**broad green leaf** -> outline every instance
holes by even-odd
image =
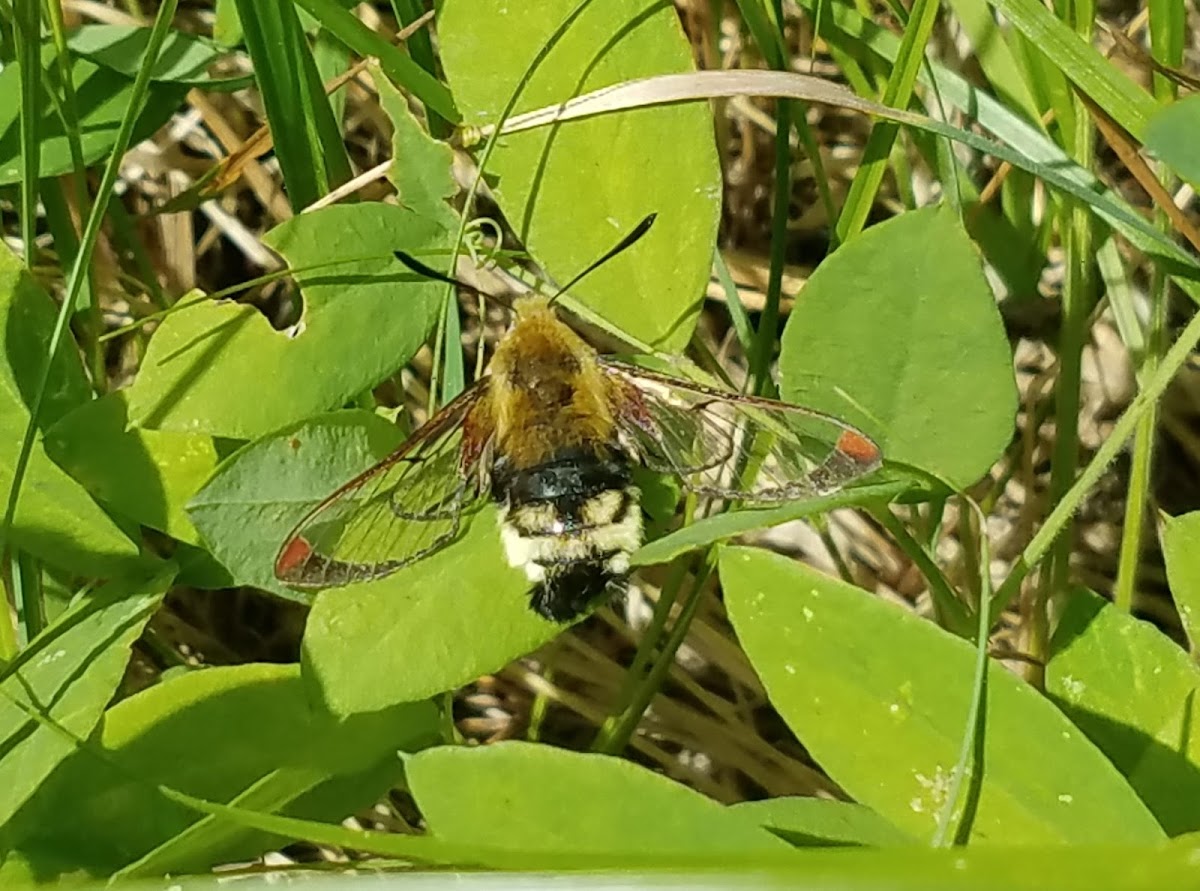
[[[999,456],[1011,437],[1017,405],[1010,350],[992,293],[984,277],[976,250],[949,208],[929,208],[910,212],[869,229],[826,259],[809,279],[784,330],[780,363],[781,391],[788,401],[823,410],[857,424],[880,443],[886,460],[915,466],[960,489],[976,481]]]
[[[379,581],[320,592],[306,624],[302,655],[305,673],[313,680],[327,709],[340,716],[373,711],[397,702],[419,699],[457,688],[480,675],[497,670],[563,632],[563,627],[540,618],[529,607],[529,583],[522,572],[509,567],[503,558],[495,508],[489,505],[464,518],[464,531],[454,544]]]
[[[646,544],[632,555],[631,562],[635,565],[649,565],[666,562],[686,552],[757,529],[766,528],[843,507],[868,503],[886,503],[911,488],[910,481],[899,480],[871,483],[854,487],[832,495],[813,498],[771,508],[759,508],[730,511],[700,520]]]
[[[450,842],[436,836],[361,832],[334,825],[274,816],[192,798],[187,801],[198,810],[247,827],[419,864],[494,868],[522,872],[521,887],[561,889],[565,870],[657,871],[673,887],[704,887],[714,882],[749,887],[880,889],[891,891],[977,891],[981,889],[1081,891],[1158,891],[1165,888],[1191,888],[1200,878],[1200,848],[1194,839],[1152,845],[1058,846],[981,846],[937,850],[910,846],[885,850],[798,850],[788,847],[647,852],[641,849],[579,853],[538,850],[531,842],[518,849],[477,842]],[[471,870],[453,879],[459,887],[475,875],[490,888],[499,878]],[[8,878],[10,862],[17,860],[11,873],[18,879],[29,875],[17,857],[0,866],[0,878]]]
[[[5,755],[0,761],[0,827],[4,826],[30,797],[57,765],[76,751],[73,740],[29,714],[32,708],[78,738],[86,738],[99,720],[125,672],[132,646],[173,578],[174,567],[164,567],[148,579],[112,581],[92,593],[35,638],[16,660],[4,669],[0,683],[0,746]]]
[[[1195,185],[1200,183],[1200,147],[1196,145],[1195,134],[1200,131],[1200,95],[1193,94],[1173,102],[1156,112],[1150,119],[1146,127],[1145,146],[1172,168],[1182,178]]]
[[[271,783],[275,805],[290,814],[335,821],[373,802],[400,777],[402,765],[395,752],[420,749],[436,738],[437,712],[429,703],[407,704],[342,723],[310,710],[298,666],[251,664],[198,670],[178,675],[125,700],[106,713],[95,751],[80,751],[71,757],[19,817],[14,832],[21,855],[46,877],[71,868],[105,876],[163,845],[152,862],[158,874],[206,869],[218,862],[255,855],[282,842],[221,819],[195,827],[201,815],[164,797],[155,787],[160,784],[214,801],[227,801],[265,780]],[[71,820],[54,818],[69,806]]]
[[[168,317],[154,334],[129,397],[130,421],[141,427],[251,439],[311,415],[339,407],[380,382],[408,362],[429,336],[444,286],[414,275],[392,257],[396,248],[416,253],[449,247],[445,228],[404,208],[377,203],[330,207],[291,219],[273,230],[263,241],[282,254],[293,268],[337,261],[338,265],[296,274],[304,299],[304,313],[292,333],[275,330],[255,307],[233,302],[199,302]]]
[[[808,797],[790,796],[736,804],[730,809],[769,829],[791,843],[800,847],[853,845],[857,846],[886,847],[915,844],[915,840],[901,832],[873,811],[859,804]]]
[[[1164,519],[1162,538],[1162,546],[1171,593],[1182,624],[1194,651],[1200,644],[1200,512],[1194,512],[1178,517]]]
[[[187,86],[211,86],[220,84],[226,89],[236,85],[249,85],[253,78],[245,77],[218,79],[209,77],[207,68],[228,51],[200,36],[172,30],[168,35],[151,74],[152,80],[172,82]],[[99,24],[85,26],[74,31],[67,40],[71,51],[133,79],[142,64],[151,29],[144,27]]]
[[[582,854],[637,851],[646,854],[735,851],[740,852],[786,850],[786,844],[751,821],[683,785],[629,761],[605,755],[577,753],[542,745],[512,741],[479,748],[435,747],[418,754],[407,763],[408,785],[434,837],[453,842],[476,842],[492,847]]]
[[[371,67],[372,78],[378,90],[381,104],[393,126],[392,143],[392,160],[387,177],[396,189],[399,202],[405,207],[423,216],[436,220],[448,229],[457,226],[457,216],[447,203],[459,190],[452,172],[453,153],[448,145],[432,138],[416,119],[409,106],[408,100],[382,73],[377,64]]]
[[[721,203],[721,180],[707,104],[687,103],[612,114],[503,137],[484,171],[510,224],[549,273],[564,282],[608,250],[650,212],[659,214],[653,230],[634,247],[589,276],[574,292],[587,306],[624,331],[665,351],[679,350],[690,338],[709,273]],[[517,113],[565,101],[573,96],[630,79],[693,69],[691,50],[671,5],[648,6],[643,0],[608,0],[588,5],[549,52],[526,86],[515,108]],[[437,32],[444,66],[466,125],[494,125],[522,77],[553,34],[579,5],[578,0],[550,0],[518,6],[504,0],[449,0],[440,7]]]
[[[44,368],[55,317],[55,306],[49,295],[26,273],[20,259],[8,249],[0,249],[0,354],[0,396],[10,408],[19,406],[28,418],[27,406],[33,399]],[[60,349],[56,355],[52,366],[38,420],[39,429],[44,431],[68,413],[91,398],[91,391],[77,354],[71,349]],[[2,420],[10,412],[6,409],[0,416]]]
[[[79,137],[84,163],[91,164],[110,155],[122,118],[127,112],[133,80],[111,69],[81,58],[72,62],[72,76],[76,94],[79,99]],[[16,184],[21,178],[21,160],[19,116],[19,66],[15,62],[4,65],[0,77],[0,185]],[[74,170],[69,143],[61,119],[48,96],[43,95],[39,106],[44,112],[37,125],[41,153],[39,173],[43,178],[57,176]],[[189,87],[179,84],[155,83],[150,85],[145,106],[136,123],[132,137],[133,145],[148,137],[170,118],[182,101]],[[49,43],[42,48],[43,67],[55,66],[55,72],[46,76],[53,82],[57,75],[54,46]]]
[[[212,438],[203,434],[142,430],[127,427],[127,409],[124,390],[81,405],[47,432],[45,448],[52,459],[79,480],[93,496],[119,513],[185,542],[196,544],[199,539],[183,508],[213,471],[218,462],[217,448]]]
[[[187,513],[215,558],[232,574],[233,584],[259,587],[292,599],[310,600],[312,595],[291,589],[274,580],[274,561],[286,537],[303,515],[327,496],[392,451],[401,442],[400,430],[384,419],[364,410],[349,410],[314,419],[248,445],[226,460],[187,505]]]
[[[732,623],[771,700],[812,756],[848,794],[920,841],[932,837],[958,758],[972,691],[974,646],[909,612],[784,557],[748,548],[725,548],[720,559],[720,577]],[[1113,766],[1058,709],[1000,665],[989,666],[982,781],[970,838],[1011,844],[1149,842],[1163,839],[1162,829]]]
[[[81,574],[105,577],[116,575],[139,562],[138,549],[76,482],[46,456],[39,433],[34,443],[11,534],[15,542],[50,565]],[[26,274],[19,259],[6,248],[0,248],[0,361],[0,493],[7,497],[16,460],[29,418],[28,403],[32,400],[44,366],[55,317],[54,305],[46,293]],[[70,346],[57,352],[38,423],[41,431],[91,396],[76,351]]]
[[[1047,692],[1122,773],[1171,836],[1200,829],[1200,733],[1196,729],[1196,706],[1200,691],[1200,671],[1185,652],[1152,625],[1126,614],[1090,591],[1076,589],[1059,623],[1052,642],[1052,657],[1046,669]]]

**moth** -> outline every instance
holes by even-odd
[[[763,504],[830,494],[881,465],[881,451],[867,435],[838,419],[799,406],[728,392],[603,356],[557,316],[553,298],[533,293],[513,300],[514,320],[495,350],[486,373],[415,432],[395,452],[327,497],[301,519],[280,547],[275,565],[276,578],[296,588],[326,588],[380,578],[422,559],[456,540],[465,514],[486,498],[499,507],[499,534],[509,564],[523,571],[530,584],[530,608],[548,620],[567,623],[626,590],[631,555],[643,542],[642,494],[632,478],[635,466],[676,477],[685,491],[708,498]],[[637,240],[654,219],[650,218],[570,284]],[[404,263],[428,276],[461,284],[398,252]]]

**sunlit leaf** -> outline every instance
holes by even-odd
[[[380,203],[363,203],[352,206],[334,206],[284,222],[264,239],[296,268],[337,260],[337,266],[296,274],[305,301],[299,329],[291,334],[275,330],[256,308],[241,303],[203,301],[170,315],[154,333],[129,397],[130,420],[138,426],[243,439],[254,438],[316,413],[337,408],[386,378],[410,360],[431,332],[443,287],[406,270],[392,255],[399,248],[416,254],[449,246],[444,227],[407,209]]]
[[[575,290],[576,296],[619,328],[666,351],[680,348],[690,337],[709,272],[721,202],[721,180],[707,105],[686,104],[625,112],[504,137],[484,172],[495,179],[493,190],[509,222],[550,274],[563,283],[614,245],[650,212],[659,214],[653,230],[640,243],[593,274]],[[586,7],[533,75],[515,107],[518,112],[564,101],[578,94],[630,79],[693,69],[690,46],[670,5],[649,7],[641,0],[609,0]],[[520,6],[501,0],[450,0],[439,7],[438,34],[443,63],[465,123],[477,126],[495,123],[523,75],[557,29],[580,4],[577,0],[551,0]]]
[[[187,671],[129,698],[108,711],[96,742],[106,761],[87,751],[76,752],[19,818],[14,835],[25,858],[47,876],[77,869],[104,876],[156,850],[152,873],[203,870],[215,862],[254,856],[284,841],[217,819],[195,827],[201,815],[165,798],[155,787],[159,782],[210,800],[228,801],[257,783],[269,783],[274,804],[288,814],[335,821],[370,803],[401,776],[401,764],[395,752],[417,750],[436,736],[437,711],[427,703],[408,704],[345,723],[311,712],[297,665],[249,664]],[[64,806],[71,808],[71,820],[54,819]]]
[[[1185,652],[1150,623],[1133,618],[1090,591],[1076,589],[1060,619],[1052,643],[1053,656],[1046,668],[1047,692],[1125,776],[1170,835],[1200,829],[1200,733],[1196,729],[1196,702],[1200,694],[1200,671]]]
[[[947,797],[964,734],[971,696],[975,653],[972,645],[913,614],[783,556],[747,548],[724,548],[719,567],[726,605],[740,641],[775,706],[819,765],[850,795],[917,840],[930,840]],[[972,840],[1011,843],[1151,842],[1163,838],[1162,830],[1128,784],[1099,751],[1054,705],[997,663],[988,672],[982,778],[971,831]]]
[[[0,760],[0,825],[5,825],[59,763],[76,752],[74,740],[30,714],[30,709],[53,721],[75,737],[88,737],[125,673],[132,643],[137,639],[173,578],[174,568],[168,566],[151,577],[110,582],[91,594],[33,640],[18,662],[5,670],[0,703],[0,737],[5,757]]]
[[[1194,512],[1178,517],[1166,519],[1162,536],[1162,546],[1171,593],[1185,631],[1194,649],[1200,642],[1200,512]]]
[[[46,452],[85,486],[92,495],[117,512],[182,541],[195,544],[199,539],[183,508],[218,464],[217,446],[211,437],[201,434],[179,433],[128,428],[125,392],[118,391],[84,404],[64,417],[46,433]]]
[[[433,836],[450,841],[486,843],[490,847],[526,849],[534,838],[540,850],[582,854],[636,850],[645,854],[696,852],[785,850],[787,845],[752,821],[685,786],[627,760],[520,742],[506,742],[481,748],[439,747],[424,751],[408,761],[408,783]]]
[[[216,559],[231,573],[233,584],[250,585],[296,599],[309,600],[312,595],[291,590],[274,579],[274,561],[287,535],[306,512],[339,487],[392,451],[401,441],[400,429],[374,414],[358,409],[317,418],[253,443],[231,456],[187,505],[187,512]]]
[[[17,544],[53,566],[84,574],[111,576],[133,568],[140,561],[138,548],[89,497],[86,491],[49,459],[38,434],[32,448],[11,535]],[[29,409],[42,374],[55,318],[55,308],[48,295],[26,274],[20,261],[6,248],[0,247],[0,466],[0,491],[7,499],[19,450],[29,419]],[[38,426],[41,431],[91,396],[77,354],[71,349],[58,350],[47,386]]]
[[[1011,438],[1017,404],[1011,354],[993,294],[984,277],[977,251],[948,207],[909,212],[865,231],[822,262],[799,295],[783,335],[780,371],[782,393],[786,400],[820,409],[856,424],[880,443],[886,460],[918,467],[959,488],[970,484],[988,470]]]

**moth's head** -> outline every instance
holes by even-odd
[[[535,293],[530,293],[519,297],[514,300],[512,305],[517,321],[524,321],[548,315],[553,316],[554,312],[551,306],[551,298]]]

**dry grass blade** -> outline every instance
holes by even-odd
[[[670,74],[629,81],[603,88],[556,105],[514,116],[506,121],[501,132],[510,134],[551,124],[619,111],[678,102],[745,96],[771,96],[831,105],[885,117],[908,117],[907,113],[898,111],[860,97],[841,85],[814,76],[767,70],[722,70]],[[467,133],[475,139],[489,138],[494,128],[489,126]]]
[[[1200,251],[1200,231],[1176,204],[1171,196],[1139,152],[1139,144],[1101,108],[1082,92],[1077,94],[1088,109],[1101,135],[1160,210],[1167,216],[1173,227],[1187,239],[1196,250]]]

